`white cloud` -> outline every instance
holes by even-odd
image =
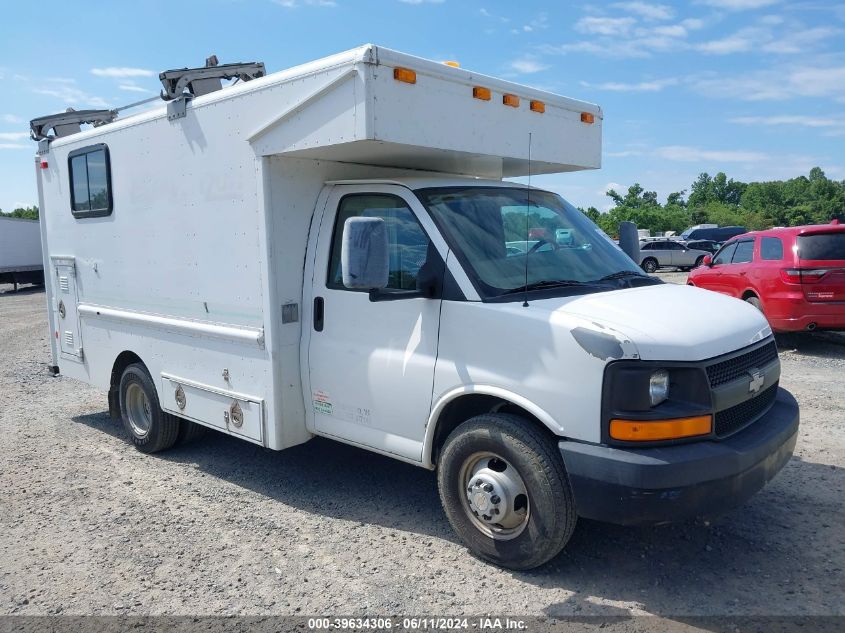
[[[532,32],[548,28],[548,16],[544,13],[540,13],[533,19],[519,28],[515,28],[511,29],[511,33],[517,34],[520,33]]]
[[[4,114],[0,116],[0,121],[11,124],[16,124],[24,122],[21,118],[11,114]]]
[[[479,12],[483,16],[491,19],[496,20],[502,23],[506,23],[510,21],[510,19],[506,17],[497,15],[492,13],[485,8],[481,8]]]
[[[0,141],[15,141],[22,140],[29,137],[29,132],[4,132],[0,134]]]
[[[779,3],[780,0],[702,0],[702,4],[718,8],[735,11],[755,9],[761,8]]]
[[[582,86],[599,90],[619,92],[657,92],[668,86],[675,85],[679,83],[677,79],[673,78],[667,78],[665,79],[645,81],[636,83],[610,82],[597,83],[581,82]]]
[[[293,9],[302,5],[324,7],[334,7],[338,5],[335,0],[305,0],[301,3],[297,0],[271,0],[276,4],[283,7]],[[419,4],[419,2],[411,2],[414,4]],[[443,1],[441,0],[429,0],[432,1]]]
[[[509,65],[511,69],[523,74],[531,74],[546,70],[549,66],[531,58],[523,58],[512,61]]]
[[[61,78],[49,78],[44,80],[43,85],[32,89],[33,93],[55,97],[67,105],[76,106],[80,105],[89,107],[100,108],[106,108],[110,106],[101,97],[90,95],[76,87],[74,80]]]
[[[693,90],[709,97],[737,99],[747,101],[785,100],[800,97],[831,98],[839,101],[845,99],[845,65],[837,66],[821,64],[813,66],[791,66],[731,76],[719,74],[707,74],[692,79],[690,83]]]
[[[788,30],[783,36],[779,37],[762,47],[763,52],[769,52],[785,54],[796,54],[806,52],[809,48],[826,40],[840,35],[843,31],[840,29],[829,27],[817,27],[800,30]]]
[[[726,37],[696,44],[695,49],[706,54],[723,55],[749,51],[772,39],[771,31],[754,27],[749,27],[738,31]]]
[[[125,83],[118,86],[120,90],[134,92],[147,93],[151,93],[152,91],[132,83]]]
[[[772,115],[770,116],[753,116],[735,117],[728,120],[732,123],[743,125],[770,126],[786,126],[790,127],[822,129],[825,136],[840,136],[845,135],[845,116],[839,115],[832,116],[794,115]]]
[[[610,151],[604,152],[604,157],[621,157],[642,156],[643,152],[639,150],[623,150],[619,151]]]
[[[618,18],[606,17],[586,16],[578,21],[574,27],[576,31],[587,34],[592,34],[608,36],[622,36],[629,33],[636,20],[631,17],[622,17]]]
[[[655,150],[655,156],[673,161],[694,162],[732,162],[745,163],[765,161],[769,159],[769,155],[765,153],[741,150],[706,150],[691,146],[674,145],[660,147]]]
[[[631,1],[612,4],[611,7],[620,9],[640,16],[646,19],[655,20],[663,20],[672,19],[674,12],[670,6],[659,4],[652,4],[640,1]]]
[[[90,72],[95,76],[115,78],[142,77],[149,77],[155,75],[154,71],[140,68],[122,67],[106,67],[104,68],[92,68]]]
[[[10,143],[0,143],[0,149],[25,149],[29,147],[32,148],[32,146],[22,144]]]

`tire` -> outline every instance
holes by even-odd
[[[198,440],[205,436],[208,429],[204,426],[184,419],[180,419],[180,426],[175,445],[186,445]]]
[[[643,270],[647,273],[651,274],[655,273],[658,269],[658,262],[653,258],[648,258],[642,262],[642,266]]]
[[[698,268],[702,266],[703,264],[704,256],[700,256],[696,259],[694,268]]]
[[[756,308],[762,313],[763,311],[762,305],[758,297],[751,295],[745,299],[746,302],[752,305]]]
[[[167,449],[174,445],[178,437],[180,429],[180,419],[161,410],[156,390],[147,370],[143,364],[136,363],[128,366],[122,374],[119,389],[119,403],[121,418],[131,441],[138,450],[145,453],[152,453]]]
[[[446,439],[438,464],[438,486],[445,513],[454,530],[472,552],[483,559],[509,569],[526,570],[539,566],[556,556],[569,541],[577,521],[574,499],[561,456],[555,443],[527,420],[511,414],[482,414],[461,424]],[[509,485],[515,482],[523,484],[524,493],[512,494],[520,489]],[[509,526],[493,523],[498,517]]]

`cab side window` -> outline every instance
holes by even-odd
[[[737,246],[737,242],[732,242],[722,247],[713,259],[713,265],[721,265],[730,263]]]
[[[343,230],[346,220],[352,217],[376,217],[384,219],[388,233],[389,247],[389,275],[387,289],[402,291],[417,291],[417,277],[428,256],[430,241],[416,217],[408,206],[401,198],[386,194],[353,194],[344,197],[341,201],[338,210],[333,234],[328,273],[327,286],[334,289],[347,290],[342,281],[341,258],[341,250]]]
[[[783,259],[783,243],[780,238],[772,237],[762,237],[761,242],[760,252],[762,260],[766,260],[779,261]]]
[[[732,259],[732,263],[747,263],[751,262],[753,257],[754,241],[752,240],[745,240],[737,243],[737,245]]]

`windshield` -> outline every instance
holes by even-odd
[[[639,277],[647,279],[637,265],[580,211],[555,194],[536,190],[529,190],[521,188],[483,187],[447,187],[417,190],[417,195],[430,212],[476,285],[483,298],[504,297],[520,290],[548,290],[553,287],[566,288],[568,292],[592,292],[620,288],[619,279]]]

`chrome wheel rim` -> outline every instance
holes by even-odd
[[[132,383],[127,388],[125,397],[126,399],[126,412],[130,426],[134,434],[139,437],[144,437],[149,433],[152,423],[152,409],[150,401],[143,389],[137,383]]]
[[[530,506],[526,486],[518,471],[505,459],[493,452],[480,452],[469,456],[463,463],[460,474],[462,507],[473,525],[483,533],[496,540],[507,540],[515,538],[526,528],[530,514]]]

